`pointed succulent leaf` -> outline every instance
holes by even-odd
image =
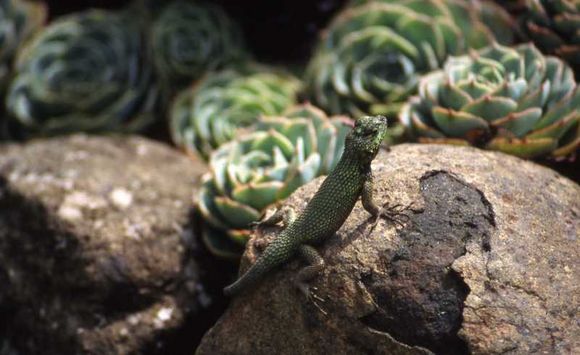
[[[580,112],[576,111],[577,112],[571,112],[567,115],[549,125],[542,128],[534,131],[529,134],[529,137],[535,138],[548,137],[556,139],[560,139],[571,128],[579,124],[580,118]]]
[[[519,101],[526,91],[528,86],[524,78],[519,78],[519,79],[507,81],[506,82],[490,92],[490,96],[496,96],[510,98],[516,101]]]
[[[235,188],[232,192],[232,196],[235,200],[254,208],[255,209],[260,211],[278,200],[277,195],[278,191],[285,185],[279,181],[268,181],[263,183],[242,185]]]
[[[207,222],[217,228],[225,228],[229,227],[219,218],[219,211],[216,207],[214,201],[214,196],[216,195],[216,191],[212,185],[212,181],[206,176],[205,182],[200,186],[196,201],[196,205],[198,210],[201,214],[205,220]]]
[[[294,145],[293,145],[291,140],[282,134],[274,130],[270,130],[265,134],[256,135],[250,147],[251,150],[259,150],[267,153],[273,151],[274,147],[279,148],[285,156],[291,156],[294,149]]]
[[[331,170],[335,156],[334,152],[336,148],[337,140],[337,130],[335,126],[328,122],[325,124],[321,124],[318,128],[317,142],[318,144],[318,150],[323,160],[321,164],[319,173],[323,174],[327,173]]]
[[[220,196],[216,196],[214,200],[215,205],[221,216],[221,219],[225,221],[225,224],[231,228],[246,228],[250,223],[259,219],[260,215],[259,211],[249,206],[231,199],[231,198]]]
[[[465,56],[450,58],[441,70],[430,73],[421,81],[417,96],[410,99],[399,116],[401,123],[420,141],[431,141],[446,142],[446,137],[459,138],[483,148],[499,150],[527,158],[535,158],[543,156],[556,156],[561,157],[565,154],[574,154],[580,135],[580,90],[571,73],[570,67],[556,57],[546,57],[531,44],[524,44],[511,49],[496,44]]]
[[[489,122],[493,122],[495,120],[508,115],[513,112],[517,107],[517,102],[509,98],[501,97],[485,96],[462,107],[462,112],[469,113],[475,116],[480,117]]]
[[[284,186],[280,189],[277,196],[280,201],[290,196],[296,189],[310,181],[315,177],[316,177],[320,168],[321,159],[319,154],[316,153],[309,156],[305,162],[296,167],[284,182]]]
[[[575,135],[570,135],[570,140],[563,140],[564,144],[560,144],[559,148],[558,148],[551,152],[551,156],[555,158],[564,158],[573,155],[580,147],[580,125],[577,125],[577,131]]]
[[[576,87],[574,91],[569,92],[567,96],[561,100],[556,102],[550,102],[548,106],[549,108],[545,114],[537,124],[534,128],[537,129],[541,129],[561,119],[569,113],[575,113],[576,115],[580,114],[580,88]]]
[[[496,137],[487,144],[488,149],[500,151],[509,154],[524,158],[530,158],[545,155],[551,152],[555,148],[557,141],[550,138],[539,138],[535,139],[531,138],[527,139],[516,139],[512,138]]]
[[[493,91],[494,86],[489,83],[484,82],[472,77],[469,77],[464,80],[459,80],[456,85],[458,89],[466,93],[474,100],[479,99]]]
[[[446,83],[439,88],[438,102],[445,107],[447,107],[453,110],[459,110],[467,105],[473,101],[472,97],[464,91],[455,85],[453,85],[449,82]]]
[[[449,136],[454,137],[460,137],[465,135],[474,130],[487,130],[488,128],[486,121],[479,117],[465,112],[455,111],[438,107],[433,109],[433,118],[439,128]]]
[[[539,108],[529,108],[528,110],[512,113],[501,119],[496,120],[491,124],[495,127],[500,127],[507,130],[517,137],[520,138],[531,131],[536,123],[540,118],[542,114],[542,110]]]
[[[551,81],[546,81],[534,89],[534,87],[529,87],[528,91],[524,94],[518,105],[518,110],[524,110],[529,108],[540,107],[545,107],[549,94],[551,86]]]

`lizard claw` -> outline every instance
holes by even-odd
[[[410,211],[417,212],[417,210],[413,209],[413,203],[405,206],[399,204],[391,205],[389,206],[387,201],[382,207],[381,211],[377,215],[371,229],[372,231],[380,221],[381,217],[386,219],[395,224],[396,229],[402,228],[410,221],[410,217],[407,213]]]
[[[310,301],[325,317],[329,313],[322,308],[321,303],[325,303],[326,301],[325,299],[317,295],[314,291],[319,290],[315,287],[311,287],[306,283],[300,282],[296,285],[309,302]]]
[[[326,301],[325,299],[319,296],[318,295],[316,292],[318,289],[317,287],[311,287],[309,288],[315,292],[310,292],[308,298],[313,301],[317,301],[323,303],[327,302]]]

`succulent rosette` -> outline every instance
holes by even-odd
[[[8,77],[11,70],[13,59],[20,45],[36,30],[44,23],[46,16],[46,9],[42,4],[36,3],[32,3],[22,0],[0,0],[0,94],[7,84]]]
[[[187,151],[207,159],[213,150],[232,139],[238,129],[250,126],[255,123],[260,115],[279,115],[296,103],[296,96],[300,86],[299,80],[292,75],[261,66],[252,65],[234,69],[228,69],[215,73],[210,73],[190,89],[186,89],[175,98],[171,111],[171,131],[174,142]]]
[[[386,1],[360,1],[344,10],[330,25],[320,43],[319,47],[308,68],[306,78],[307,91],[313,103],[332,113],[347,113],[356,116],[372,113],[390,114],[397,112],[402,102],[415,92],[420,75],[440,67],[448,56],[465,53],[468,48],[480,48],[496,40],[502,43],[512,43],[511,21],[507,13],[493,3],[461,0],[402,0]]]
[[[208,71],[222,68],[231,63],[237,62],[247,56],[244,47],[240,29],[227,15],[221,8],[211,4],[200,4],[177,1],[168,5],[154,23],[152,33],[152,40],[155,61],[158,71],[168,87],[173,89],[185,86],[200,78]]]
[[[420,142],[469,144],[488,149],[497,150],[526,158],[533,158],[546,156],[565,157],[574,153],[580,144],[580,93],[571,68],[559,58],[543,55],[532,43],[510,48],[496,44],[464,56],[450,58],[442,70],[436,71],[424,77],[419,86],[419,96],[411,98],[400,114],[401,121]]]
[[[524,8],[519,17],[523,33],[525,33],[529,39],[533,41],[542,52],[555,55],[569,62],[577,71],[576,76],[580,75],[579,71],[580,69],[580,1],[576,0],[526,0],[524,3]]]
[[[129,132],[141,130],[153,120],[159,92],[155,84],[154,72],[148,51],[144,45],[144,40],[140,25],[129,12],[109,12],[97,10],[90,10],[60,18],[40,32],[22,49],[17,58],[17,72],[8,90],[6,105],[12,119],[10,123],[13,133],[22,136],[47,136],[79,131],[92,132],[120,131]]]
[[[253,130],[223,145],[212,154],[209,162],[211,171],[205,178],[196,200],[198,209],[206,222],[203,239],[210,250],[217,255],[234,258],[239,256],[250,234],[250,224],[259,220],[261,216],[267,208],[285,199],[298,188],[318,176],[326,174],[333,169],[342,154],[344,147],[344,139],[352,122],[346,117],[327,117],[325,113],[309,104],[291,108],[284,116],[265,116],[260,118]]]

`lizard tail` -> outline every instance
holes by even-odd
[[[251,267],[245,274],[229,286],[225,287],[223,291],[226,296],[231,296],[235,295],[239,293],[243,290],[256,283],[269,269],[264,267],[267,265],[258,265],[263,263],[258,262]]]
[[[251,266],[249,270],[236,281],[232,284],[224,288],[223,292],[227,296],[233,296],[253,285],[263,277],[267,272],[290,259],[294,253],[295,246],[290,243],[279,236],[279,237],[272,242],[258,259],[255,264]]]

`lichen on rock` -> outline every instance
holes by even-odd
[[[573,353],[580,341],[576,313],[579,306],[578,291],[580,249],[577,238],[580,227],[580,187],[552,170],[501,153],[487,152],[467,147],[409,144],[392,147],[390,152],[381,152],[373,165],[376,202],[406,205],[412,203],[414,210],[402,228],[383,220],[372,230],[372,219],[359,203],[342,228],[319,248],[327,264],[326,269],[312,284],[323,299],[327,317],[294,288],[292,281],[303,262],[296,260],[269,275],[256,288],[234,299],[228,311],[204,337],[196,354],[228,354],[241,353],[264,354],[312,354],[325,353],[348,354],[424,354]],[[254,261],[267,243],[281,230],[272,226],[250,240],[243,261],[243,268]],[[319,179],[297,190],[284,204],[302,210],[323,180]]]

